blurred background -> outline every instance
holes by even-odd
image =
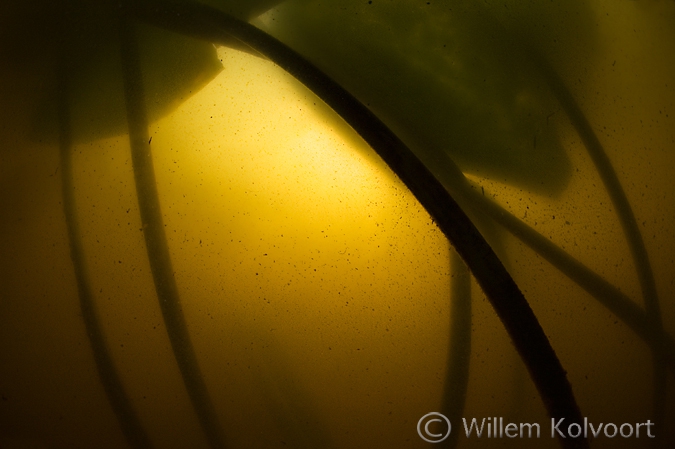
[[[478,286],[454,260],[450,244],[407,188],[347,124],[311,92],[273,63],[238,43],[221,47],[139,23],[136,28],[156,185],[181,310],[222,439],[230,448],[428,447],[417,433],[417,421],[428,412],[446,410],[448,397],[463,398],[453,411],[466,418],[504,417],[504,422],[541,422],[541,439],[465,438],[458,420],[445,447],[557,447],[543,403],[505,330]],[[565,369],[582,412],[592,423],[656,423],[655,438],[596,438],[591,447],[671,447],[675,442],[674,357],[666,343],[657,357],[644,335],[651,329],[666,342],[675,333],[674,273],[675,171],[675,5],[672,1],[512,2],[327,2],[290,0],[286,2],[209,2],[273,35],[307,57],[377,113],[444,182],[447,175],[439,161],[451,158],[466,177],[468,190],[492,201],[603,279],[631,301],[643,335],[556,266],[483,213],[478,201],[470,212],[529,301]],[[157,296],[139,208],[125,107],[124,56],[120,54],[114,9],[103,2],[36,0],[0,6],[0,391],[0,448],[217,447],[206,434],[179,369]],[[611,162],[632,211],[651,266],[658,316],[649,315],[636,261],[610,195],[550,73],[555,73],[574,99]],[[79,275],[88,278],[96,323],[127,400],[149,443],[135,445],[125,432],[105,387],[78,285]],[[467,358],[457,359],[456,315],[463,306]],[[74,266],[69,223],[76,222],[84,269]],[[447,380],[458,362],[467,379],[457,384]],[[69,130],[68,172],[64,175],[64,129]],[[64,185],[72,187],[74,210],[64,198]],[[466,286],[460,298],[454,285]]]

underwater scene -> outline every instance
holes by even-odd
[[[671,0],[4,0],[0,12],[0,449],[361,448],[670,448],[675,446],[675,83],[675,2]]]

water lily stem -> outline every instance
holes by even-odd
[[[441,407],[442,413],[453,423],[459,423],[464,415],[465,405],[469,382],[469,373],[471,350],[472,311],[471,296],[471,275],[465,263],[455,251],[450,249],[451,287],[450,334],[446,372],[444,383],[443,401]],[[443,443],[443,447],[450,449],[457,447],[460,433],[456,428]]]
[[[617,174],[604,148],[582,110],[558,73],[546,59],[536,51],[532,51],[533,58],[565,111],[581,139],[603,183],[615,209],[635,264],[636,270],[644,301],[647,320],[655,333],[660,335],[664,331],[654,275],[645,245],[634,214]],[[658,340],[652,343],[653,364],[654,368],[653,377],[654,381],[653,388],[654,420],[657,426],[665,425],[667,376],[664,340]]]
[[[235,19],[213,8],[198,4],[146,1],[137,3],[130,2],[126,5],[134,15],[152,24],[218,44],[236,38],[277,64],[304,84],[343,118],[380,156],[409,189],[431,216],[472,272],[501,320],[526,366],[541,396],[550,416],[570,422],[582,423],[582,416],[563,368],[541,326],[525,298],[499,259],[466,215],[441,184],[403,142],[367,108],[337,83],[287,46],[249,24]],[[589,447],[585,439],[563,438],[559,441],[566,448]]]
[[[157,295],[172,348],[186,389],[203,430],[212,448],[219,449],[227,447],[215,409],[212,403],[194,351],[181,305],[165,231],[153,165],[144,100],[144,95],[139,53],[133,21],[122,16],[120,23],[121,53],[130,142],[135,182],[147,252]]]
[[[62,46],[58,70],[57,103],[57,111],[59,131],[59,143],[63,207],[70,251],[70,257],[72,261],[81,311],[87,336],[93,353],[95,365],[106,396],[117,419],[127,443],[132,449],[149,449],[153,446],[134,409],[125,389],[108,347],[99,318],[90,278],[87,270],[85,253],[77,218],[72,153],[71,117],[69,105],[69,60],[66,37],[69,33],[63,32],[64,42]]]

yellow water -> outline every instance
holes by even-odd
[[[183,309],[204,378],[230,447],[428,447],[415,431],[418,418],[441,407],[451,315],[449,244],[416,200],[360,138],[314,96],[269,61],[222,47],[217,53],[224,69],[207,86],[149,128],[166,233]],[[40,70],[2,69],[1,110],[0,147],[0,448],[121,448],[127,446],[99,380],[80,311],[61,198],[61,168],[56,143],[37,141],[32,133],[32,111],[39,103]],[[653,266],[666,332],[675,333],[674,275],[675,167],[674,7],[671,1],[592,3],[600,46],[592,64],[565,78],[612,160],[636,216]],[[132,403],[156,448],[208,447],[180,377],[154,291],[139,214],[127,135],[77,143],[74,153],[77,216],[103,333]],[[593,422],[635,423],[653,419],[652,353],[644,342],[582,289],[517,240],[502,231],[499,252],[536,313],[569,376],[583,415]],[[568,187],[553,198],[479,176],[469,177],[486,194],[643,305],[635,268],[610,200],[576,133],[561,111],[554,125],[574,169]],[[489,303],[472,281],[472,348],[465,416],[542,423],[541,440],[459,438],[459,447],[556,447],[542,402]],[[669,367],[666,420],[656,432],[664,448],[675,442],[674,374]],[[650,447],[648,439],[599,438],[592,447]]]

